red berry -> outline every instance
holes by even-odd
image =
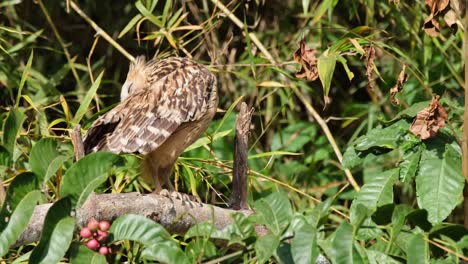
[[[101,247],[99,249],[99,254],[104,255],[108,254],[109,253],[109,249],[105,246]]]
[[[108,237],[108,233],[100,230],[98,230],[97,233],[97,239],[98,241],[102,241],[106,239]]]
[[[97,220],[93,219],[92,219],[88,222],[87,227],[90,229],[94,231],[95,230],[99,227],[99,223]]]
[[[89,240],[86,245],[89,249],[96,250],[99,246],[99,242],[95,239],[91,239],[93,240]]]
[[[103,231],[105,231],[109,230],[110,226],[110,223],[107,221],[101,221],[99,224],[99,229]]]
[[[80,236],[83,238],[88,238],[92,236],[92,231],[87,227],[83,227],[85,228],[82,228],[80,232]]]

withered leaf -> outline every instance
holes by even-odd
[[[407,81],[408,77],[409,76],[405,73],[406,67],[406,66],[407,65],[403,64],[402,69],[400,73],[396,84],[394,87],[390,89],[390,101],[392,104],[399,105],[399,99],[396,98],[396,94],[400,92],[403,88],[403,84]]]
[[[450,1],[448,0],[426,0],[427,5],[430,7],[432,16],[433,15],[435,15],[440,12],[441,12],[449,5]]]
[[[440,33],[440,27],[439,23],[435,17],[431,14],[425,21],[423,28],[424,30],[429,36],[433,37],[437,37]]]
[[[455,12],[451,9],[445,13],[444,18],[445,21],[448,26],[455,30],[456,30],[457,23],[456,25],[457,20],[457,16]]]
[[[367,88],[369,92],[372,92],[374,88],[373,83],[374,81],[372,77],[373,76],[373,72],[375,65],[374,61],[375,59],[375,48],[372,46],[367,46],[363,48],[366,52],[366,74],[368,81],[368,83]]]
[[[307,80],[314,81],[319,77],[318,72],[317,63],[317,59],[315,55],[317,51],[316,49],[311,49],[306,47],[306,44],[304,40],[301,40],[299,44],[300,46],[298,50],[294,54],[294,60],[301,64],[301,68],[299,72],[295,73],[297,78],[307,78]]]
[[[413,122],[410,128],[410,132],[416,136],[423,140],[434,137],[437,133],[439,129],[445,126],[445,121],[447,120],[448,116],[445,110],[438,100],[440,96],[434,96],[429,106],[418,113]]]

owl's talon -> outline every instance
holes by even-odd
[[[162,189],[159,193],[159,195],[169,198],[171,198],[172,195],[171,192],[166,189]]]

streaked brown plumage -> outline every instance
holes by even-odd
[[[99,118],[94,122],[87,132],[84,139],[85,152],[89,153],[101,150],[117,153],[139,153],[144,155],[142,176],[147,179],[154,179],[155,192],[160,192],[163,186],[172,191],[173,187],[169,180],[176,160],[184,150],[204,133],[215,114],[218,102],[216,77],[204,67],[189,59],[173,57],[161,60],[151,60],[146,62],[144,57],[139,57],[130,66],[126,81],[122,87],[121,101],[116,107]]]

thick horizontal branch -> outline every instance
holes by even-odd
[[[221,229],[232,223],[231,214],[235,212],[242,212],[249,215],[252,211],[236,211],[222,208],[206,204],[183,202],[177,199],[172,199],[162,196],[154,194],[125,193],[123,194],[91,194],[83,207],[77,210],[75,214],[75,218],[79,226],[84,226],[92,218],[111,221],[122,215],[129,214],[136,214],[143,215],[152,220],[160,224],[171,233],[184,234],[189,228],[198,223],[206,221],[213,221],[216,228]],[[44,221],[47,212],[53,204],[43,204],[36,207],[30,222],[27,228],[16,242],[16,246],[39,241]],[[267,233],[264,229],[258,227],[257,233]]]

